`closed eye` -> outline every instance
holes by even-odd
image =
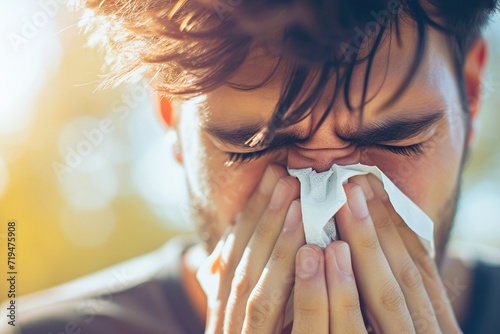
[[[230,152],[226,152],[228,158],[224,165],[230,166],[235,163],[247,163],[251,161],[259,158],[271,153],[282,148],[278,147],[274,147],[258,151],[242,153]],[[374,147],[394,153],[399,155],[410,156],[414,156],[419,155],[423,153],[423,147],[424,143],[415,144],[406,146],[397,146],[385,145],[381,144],[372,146]]]
[[[230,166],[235,163],[247,163],[253,160],[255,160],[268,154],[272,153],[272,152],[277,150],[279,148],[270,148],[262,150],[251,152],[244,153],[226,152],[226,154],[228,158],[225,163],[226,166]]]
[[[411,156],[419,155],[423,153],[423,143],[418,143],[420,144],[415,144],[407,146],[397,146],[383,145],[379,145],[377,146],[381,148],[400,155]]]

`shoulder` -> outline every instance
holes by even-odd
[[[182,238],[175,238],[156,251],[147,254],[59,286],[17,299],[16,326],[8,326],[4,321],[1,325],[9,328],[1,328],[0,332],[29,334],[34,333],[61,334],[98,333],[141,333],[145,334],[162,333],[184,333],[183,325],[178,319],[179,298],[184,302],[184,309],[189,308],[181,290],[179,261],[184,250],[191,244],[193,240]],[[1,306],[3,313],[9,305],[5,304]]]

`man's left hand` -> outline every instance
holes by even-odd
[[[345,187],[348,201],[336,215],[337,228],[342,240],[331,243],[324,251],[313,245],[302,246],[297,255],[294,303],[294,319],[293,332],[304,333],[313,328],[322,332],[339,333],[366,333],[364,314],[375,333],[461,333],[435,263],[416,236],[401,219],[392,206],[382,184],[373,176],[355,176]],[[329,306],[329,319],[319,316],[314,305],[324,305],[325,301]],[[324,275],[319,274],[322,270],[317,270],[317,263],[324,265]]]

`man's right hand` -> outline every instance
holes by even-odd
[[[198,272],[198,278],[207,295],[208,305],[206,333],[240,333],[247,332],[270,333],[280,333],[284,323],[285,309],[294,284],[296,253],[305,243],[300,204],[297,199],[299,195],[299,183],[295,178],[288,176],[284,168],[274,165],[268,166],[260,183],[251,196],[244,210],[236,217],[233,225],[228,228],[212,253],[203,264]],[[325,313],[329,309],[325,304]]]

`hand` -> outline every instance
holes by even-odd
[[[235,223],[228,228],[212,253],[198,270],[198,279],[207,295],[208,305],[206,333],[268,333],[281,332],[284,321],[285,307],[289,299],[294,281],[294,264],[296,252],[305,242],[301,216],[300,203],[296,200],[299,195],[299,183],[295,178],[288,176],[282,167],[271,165],[267,169],[259,185],[251,196],[245,208],[235,219]]]
[[[209,298],[207,333],[279,333],[283,327],[286,304],[293,286],[293,333],[367,333],[363,313],[376,333],[433,333],[437,332],[454,333],[460,332],[447,298],[435,264],[414,234],[395,212],[378,180],[363,176],[354,178],[345,187],[349,202],[336,215],[339,232],[344,241],[333,242],[324,251],[313,245],[305,245],[298,201],[292,201],[298,195],[298,183],[275,165],[267,171],[260,185],[235,223],[227,232],[200,270],[200,280]],[[272,205],[271,197],[282,198],[282,206]],[[210,275],[217,278],[208,284],[202,282]]]
[[[366,333],[362,312],[366,315],[370,325],[376,333],[459,333],[460,331],[435,264],[416,236],[401,219],[394,210],[382,185],[375,177],[358,176],[352,179],[345,187],[349,202],[336,215],[338,230],[343,241],[335,241],[327,247],[324,253],[317,247],[308,245],[299,251],[297,270],[299,275],[301,263],[320,263],[317,274],[304,283],[297,279],[295,293],[295,302],[304,284],[314,285],[316,290],[309,288],[309,293],[302,297],[302,304],[308,298],[312,307],[315,300],[318,305],[324,304],[327,299],[329,311],[329,328],[324,319],[322,306],[314,307],[310,310],[306,327],[297,332],[310,332],[306,328],[322,323],[322,332],[339,333]],[[301,254],[307,246],[307,253],[314,255],[308,262],[302,261]],[[321,264],[324,258],[326,277],[322,277]],[[311,272],[312,266],[304,266],[306,272]],[[326,289],[328,298],[324,297]],[[297,319],[297,312],[293,318]]]

